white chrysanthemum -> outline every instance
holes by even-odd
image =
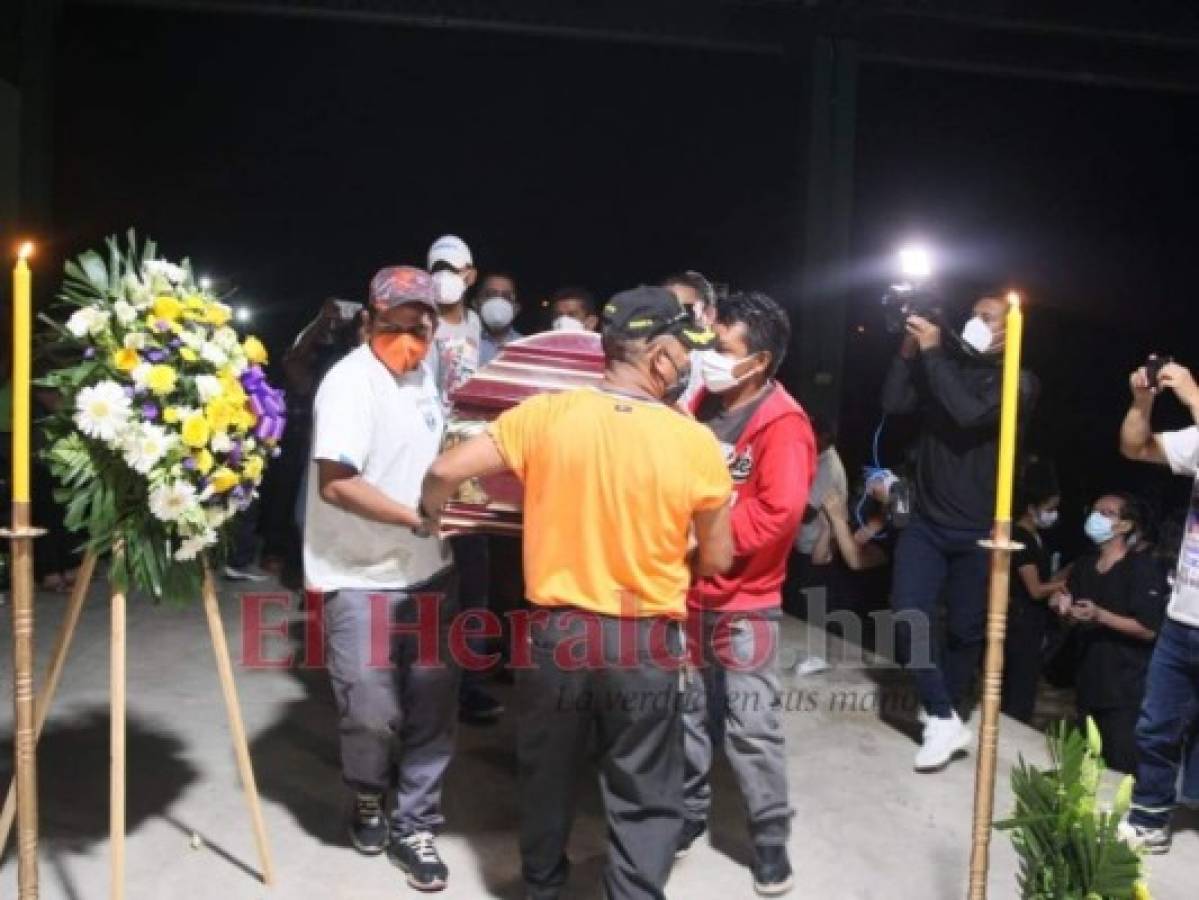
[[[240,377],[250,366],[243,353],[236,353],[230,360],[228,365],[233,374]]]
[[[210,448],[213,453],[222,454],[227,454],[232,450],[233,442],[226,432],[217,432],[210,437]]]
[[[211,401],[219,397],[223,394],[223,387],[220,381],[216,376],[208,375],[200,375],[195,377],[195,385],[201,402],[206,404]]]
[[[176,439],[159,426],[152,424],[142,424],[132,429],[122,442],[123,455],[127,464],[136,471],[143,474],[149,473],[168,451]]]
[[[149,374],[152,368],[149,363],[141,362],[130,371],[130,377],[136,387],[144,389],[147,388]]]
[[[110,443],[117,440],[119,432],[128,420],[130,415],[130,400],[125,394],[121,386],[110,380],[105,380],[96,385],[82,389],[76,398],[76,411],[74,417],[75,424],[84,435]]]
[[[138,314],[134,306],[125,300],[117,300],[113,305],[113,312],[118,322],[124,327],[128,327],[136,321]]]
[[[71,315],[66,324],[68,330],[76,339],[82,339],[89,335],[95,335],[104,331],[108,326],[110,313],[95,306],[87,306],[77,310]]]
[[[212,340],[219,348],[228,354],[237,349],[240,345],[240,340],[235,330],[228,326],[221,326],[215,330]]]
[[[212,530],[208,530],[198,535],[189,536],[182,541],[179,549],[175,552],[174,557],[177,561],[188,561],[193,559],[203,550],[217,542],[217,534]]]
[[[143,265],[143,271],[150,276],[160,275],[173,284],[181,284],[185,278],[185,270],[180,266],[164,260],[148,260]]]
[[[199,352],[203,346],[205,341],[205,334],[202,329],[194,328],[184,329],[178,336],[183,346],[193,350]]]
[[[196,498],[195,488],[189,483],[182,481],[176,481],[152,489],[149,496],[149,509],[156,518],[166,522],[175,522],[185,517],[190,513]]]
[[[125,334],[123,341],[124,348],[140,351],[144,349],[146,345],[146,336],[144,332],[136,331]]]
[[[221,368],[228,364],[228,355],[215,344],[209,342],[204,344],[200,351],[201,358],[217,368]]]
[[[206,520],[209,527],[213,529],[219,528],[228,520],[229,516],[228,512],[222,507],[207,507],[205,511]]]

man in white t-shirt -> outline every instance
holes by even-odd
[[[367,341],[331,368],[316,393],[304,544],[305,579],[310,588],[323,593],[327,661],[339,713],[340,752],[344,779],[358,794],[349,834],[356,849],[367,855],[388,852],[413,887],[427,891],[443,889],[449,873],[437,854],[433,834],[442,823],[441,784],[452,754],[459,674],[448,651],[448,623],[455,612],[457,587],[447,546],[423,530],[417,509],[423,476],[440,449],[445,416],[433,377],[425,362],[437,320],[432,281],[427,272],[406,266],[382,269],[371,282]],[[429,665],[427,655],[435,650],[437,665]],[[426,646],[435,628],[436,647]]]
[[[454,235],[443,235],[430,246],[428,262],[440,316],[434,339],[432,358],[436,380],[445,409],[450,409],[452,393],[473,376],[482,363],[483,325],[478,313],[465,304],[466,291],[475,284],[478,276],[470,249],[462,239]],[[451,539],[454,560],[460,581],[460,605],[463,610],[486,609],[489,605],[490,583],[490,558],[488,537],[481,535],[464,535]],[[460,683],[460,719],[469,724],[487,724],[495,721],[504,711],[503,704],[483,689],[483,672],[467,672]],[[471,649],[478,651],[482,649],[477,641]]]
[[[1120,450],[1128,459],[1169,466],[1175,473],[1193,479],[1192,493],[1166,620],[1157,639],[1149,669],[1146,691],[1136,730],[1138,767],[1132,807],[1126,822],[1121,824],[1121,835],[1150,853],[1165,853],[1171,844],[1170,817],[1177,803],[1178,779],[1184,748],[1199,719],[1199,426],[1199,388],[1188,369],[1173,363],[1163,366],[1153,384],[1145,367],[1131,375],[1132,403],[1121,428]],[[1150,423],[1155,395],[1168,388],[1188,410],[1196,424],[1182,430],[1153,434]]]
[[[469,247],[460,237],[445,234],[431,245],[428,255],[428,270],[432,274],[434,293],[439,309],[439,319],[434,339],[434,370],[444,403],[448,407],[451,393],[468,380],[479,368],[482,336],[482,323],[478,314],[466,304],[466,293],[477,281],[477,273]]]

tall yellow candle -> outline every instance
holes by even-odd
[[[1004,354],[1002,384],[1002,398],[998,455],[998,471],[995,518],[997,522],[1011,523],[1016,450],[1023,320],[1019,294],[1011,291],[1008,295],[1009,308],[1006,319],[1006,342]]]
[[[30,429],[31,425],[30,396],[32,336],[32,315],[31,274],[28,261],[33,252],[33,243],[26,242],[20,247],[13,275],[12,462],[12,501],[17,502],[30,502]]]

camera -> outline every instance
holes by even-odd
[[[911,520],[912,506],[912,490],[910,482],[888,469],[867,467],[863,490],[857,506],[859,523],[864,524],[868,521],[881,518],[891,527],[901,529],[907,526]]]
[[[1167,355],[1154,353],[1149,355],[1144,365],[1149,386],[1156,391],[1162,369],[1173,362],[1173,358]]]
[[[928,286],[903,283],[892,286],[881,299],[886,330],[890,333],[899,334],[904,332],[907,318],[917,316],[931,320],[941,319],[943,312],[943,304],[939,295]]]

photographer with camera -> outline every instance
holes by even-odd
[[[897,648],[902,665],[911,665],[925,717],[922,745],[915,758],[916,772],[938,771],[969,748],[973,738],[956,711],[968,698],[984,645],[988,557],[978,542],[988,537],[993,516],[1005,324],[1008,303],[996,297],[985,297],[974,303],[973,314],[952,349],[944,346],[940,312],[910,305],[903,307],[905,337],[885,381],[881,402],[887,414],[919,414],[922,418],[909,524],[903,529],[896,546],[892,600],[896,618]],[[1036,379],[1025,371],[1020,376],[1021,413],[1027,415],[1036,397]],[[945,645],[933,651],[933,635],[938,619],[938,601],[944,595],[947,608]]]
[[[1135,731],[1137,774],[1131,811],[1121,829],[1124,836],[1151,853],[1166,853],[1171,843],[1170,818],[1178,799],[1178,777],[1187,740],[1193,740],[1199,717],[1199,498],[1199,389],[1188,369],[1160,357],[1150,357],[1149,363],[1131,375],[1132,401],[1120,431],[1120,450],[1130,460],[1169,466],[1174,473],[1192,478],[1194,483],[1169,604],[1149,664],[1145,693]],[[1165,390],[1172,391],[1196,423],[1182,430],[1154,434],[1150,427],[1155,396]]]

